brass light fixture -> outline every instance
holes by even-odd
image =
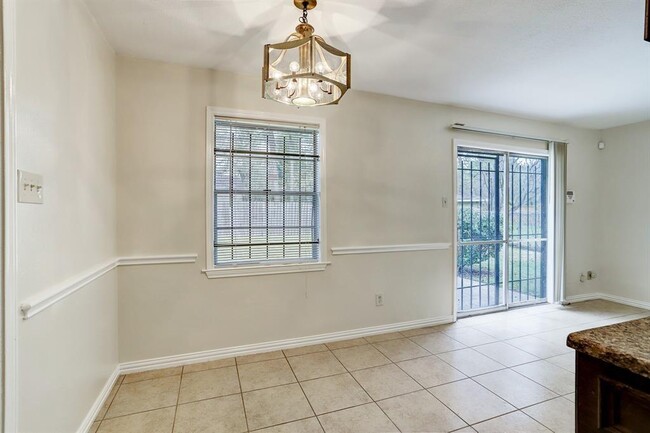
[[[350,78],[351,56],[327,44],[322,37],[314,34],[314,28],[308,23],[307,12],[317,6],[317,0],[294,0],[294,5],[304,12],[295,31],[282,43],[264,45],[263,85],[263,98],[290,105],[301,106],[314,106],[336,104],[350,87]]]

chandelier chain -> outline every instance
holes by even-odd
[[[309,3],[307,1],[303,1],[303,12],[302,17],[299,18],[299,22],[305,24],[309,23],[308,22],[308,10],[307,8]]]

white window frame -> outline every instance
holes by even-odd
[[[206,185],[206,267],[202,272],[209,278],[220,278],[305,272],[324,271],[330,263],[324,260],[327,258],[326,233],[327,222],[326,215],[326,161],[325,157],[326,141],[326,119],[293,115],[258,112],[254,111],[237,110],[208,106],[206,112]],[[284,123],[310,125],[318,126],[319,132],[319,153],[320,157],[319,176],[320,185],[319,202],[320,221],[319,232],[319,261],[291,263],[228,264],[220,266],[214,266],[214,193],[213,189],[214,177],[214,139],[215,117],[228,117],[263,123]]]

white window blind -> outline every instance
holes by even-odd
[[[243,263],[278,262],[306,262],[319,260],[320,209],[319,178],[319,131],[317,127],[267,123],[216,117],[214,128],[214,266]]]

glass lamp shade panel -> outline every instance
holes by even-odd
[[[350,55],[330,46],[319,36],[300,37],[294,33],[287,42],[275,44],[269,44],[264,47],[263,90],[263,97],[269,99],[289,105],[302,106],[314,106],[336,104],[350,87]]]

